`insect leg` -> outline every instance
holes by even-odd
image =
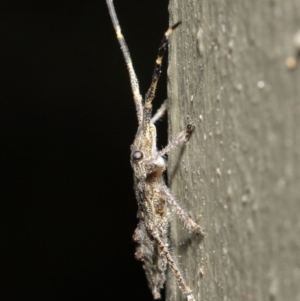
[[[143,110],[142,97],[139,90],[139,86],[137,77],[134,70],[128,47],[124,38],[121,32],[121,29],[116,13],[113,3],[113,0],[106,0],[106,1],[112,22],[123,54],[127,67],[129,73],[131,86],[135,103],[137,114],[138,122],[139,126],[142,122],[143,116]]]
[[[151,123],[153,123],[153,124],[158,120],[165,114],[167,110],[168,104],[167,105],[168,100],[166,99],[161,106],[154,115],[151,119]]]
[[[157,153],[155,160],[158,158],[163,156],[169,152],[174,148],[178,146],[181,142],[185,142],[188,141],[195,127],[194,124],[188,124],[185,131],[180,132],[176,139],[173,140],[169,142],[167,146]]]
[[[165,196],[165,199],[169,205],[173,208],[178,217],[182,220],[187,229],[191,231],[191,230],[203,236],[205,235],[204,229],[201,227],[189,217],[187,213],[179,206],[167,187],[165,185],[162,189],[161,193]]]
[[[164,256],[167,260],[168,264],[177,280],[179,287],[183,293],[185,295],[186,295],[188,301],[195,301],[191,290],[187,285],[179,270],[172,257],[164,243],[161,239],[157,231],[154,230],[152,233],[153,238],[155,239],[161,251],[163,257]]]

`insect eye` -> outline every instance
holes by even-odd
[[[140,151],[135,151],[132,155],[132,159],[136,161],[138,161],[142,159],[143,157],[143,153]]]

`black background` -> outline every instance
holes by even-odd
[[[134,259],[135,246],[132,240],[132,235],[137,223],[136,216],[137,207],[133,190],[133,178],[129,160],[129,147],[133,140],[137,123],[127,71],[104,0],[59,1],[41,0],[12,0],[0,3],[1,73],[0,127],[1,135],[1,172],[2,176],[0,235],[0,300],[118,300],[125,298],[132,300],[152,300],[141,264]],[[115,5],[125,37],[128,43],[143,95],[149,86],[159,43],[168,25],[168,0],[155,0],[149,1],[115,0]],[[155,105],[159,106],[166,95],[166,76],[164,71]],[[157,126],[160,137],[159,146],[166,141],[166,122],[162,122]]]

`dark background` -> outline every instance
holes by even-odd
[[[132,240],[132,235],[137,223],[136,216],[137,207],[133,191],[133,178],[129,160],[129,147],[133,140],[137,123],[127,71],[104,0],[37,1],[11,0],[0,5],[1,73],[0,129],[1,133],[1,170],[2,178],[0,236],[1,251],[0,262],[0,300],[95,300],[129,298],[133,300],[152,300],[141,264],[134,259],[135,246]],[[143,95],[149,86],[159,43],[168,25],[168,0],[143,1],[115,0],[115,5],[125,37],[129,46]],[[166,96],[166,77],[165,72],[159,86],[156,104],[158,107]],[[161,122],[158,126],[160,137],[159,146],[166,142],[166,122]]]

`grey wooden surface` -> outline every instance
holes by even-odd
[[[184,23],[173,35],[171,41],[168,73],[169,81],[168,92],[170,100],[169,121],[170,139],[180,132],[190,120],[196,121],[196,130],[180,161],[179,169],[172,179],[171,188],[178,201],[206,230],[206,236],[203,240],[185,230],[181,222],[175,218],[171,226],[171,249],[198,301],[282,300],[300,301],[300,79],[300,64],[293,70],[287,68],[285,63],[286,57],[295,55],[293,36],[300,28],[300,1],[259,0],[247,1],[230,0],[226,1],[191,0],[187,1],[170,0],[170,24],[180,20]],[[185,300],[178,288],[173,275],[169,273],[167,288],[167,300]],[[179,148],[169,156],[169,176],[174,171],[180,152]]]

